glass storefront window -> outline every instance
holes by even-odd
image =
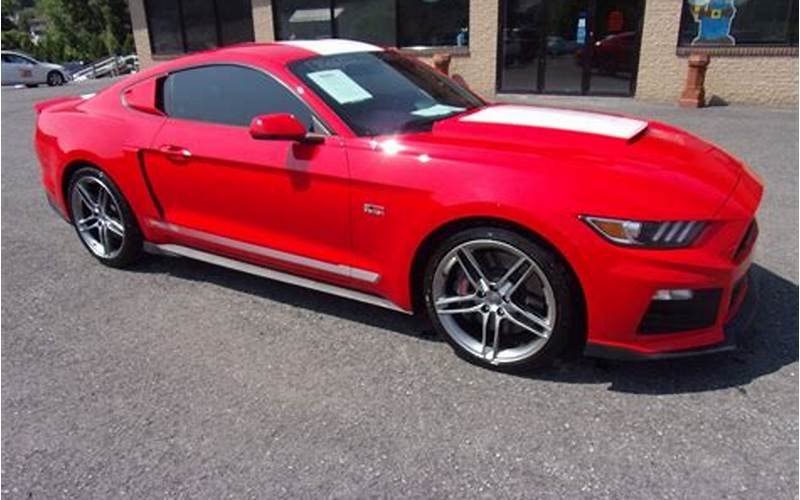
[[[348,38],[382,45],[403,47],[468,46],[469,0],[273,0],[276,39],[281,40],[325,38]]]
[[[798,0],[683,0],[683,6],[678,44],[683,47],[700,46],[718,47],[733,46],[798,46],[797,30],[798,22]]]
[[[501,11],[500,30],[500,49],[498,71],[498,89],[503,92],[527,92],[608,95],[632,95],[638,66],[641,24],[644,0],[506,0]]]
[[[145,8],[151,44],[151,50],[154,55],[172,55],[208,49],[220,46],[254,40],[254,33],[251,0],[145,0]]]
[[[184,52],[183,40],[180,28],[181,22],[178,0],[148,0],[145,5],[148,24],[148,29],[151,45],[151,50],[153,54],[178,54]]]
[[[369,1],[357,0],[338,0],[335,5],[339,12],[335,19],[335,32],[337,37],[358,40],[379,45],[391,46],[396,44],[396,21],[395,0],[373,0]]]
[[[398,32],[398,46],[402,47],[425,46],[468,46],[469,1],[465,0],[397,0]]]
[[[331,6],[329,0],[275,0],[273,4],[276,32],[276,39],[281,40],[310,39],[329,38],[333,36],[331,17]],[[333,14],[334,18],[337,14],[334,8]]]

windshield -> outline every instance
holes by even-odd
[[[429,130],[434,122],[482,105],[482,101],[469,91],[459,86],[433,69],[392,52],[365,52],[322,56],[300,61],[289,65],[292,72],[319,95],[349,126],[358,136],[370,136],[410,131]]]

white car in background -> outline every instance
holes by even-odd
[[[59,86],[70,80],[69,73],[60,65],[43,62],[38,61],[27,55],[12,51],[2,51],[2,85],[9,85],[24,84],[28,86],[35,86],[39,84],[45,83],[51,86]]]

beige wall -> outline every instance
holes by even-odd
[[[707,73],[706,88],[708,98],[715,96],[732,103],[779,105],[798,105],[798,56],[713,56]],[[676,102],[682,90],[686,77],[687,57],[676,55],[677,34],[682,0],[646,0],[643,35],[636,94],[639,99]],[[470,0],[470,46],[468,51],[454,52],[451,65],[451,73],[461,75],[474,90],[490,99],[495,96],[497,41],[499,25],[499,0]],[[142,67],[153,65],[143,0],[129,0],[135,43]],[[252,0],[255,40],[261,42],[274,41],[274,32],[271,0]],[[430,61],[429,53],[423,60]]]
[[[775,105],[798,105],[798,56],[724,56],[712,55],[706,78],[706,99],[716,96],[728,102],[737,103]],[[681,10],[681,0],[647,0],[646,5],[636,96],[640,99],[676,102],[683,88],[687,71],[687,56],[676,56],[677,33]]]
[[[493,98],[495,94],[498,23],[498,0],[470,0],[469,48],[466,52],[454,51],[452,55],[450,70],[451,75],[460,75],[468,84],[472,90],[487,98]],[[419,58],[430,64],[432,57],[424,56]],[[436,49],[425,52],[435,53]]]
[[[271,0],[251,0],[253,11],[254,34],[256,42],[271,42],[275,40]]]
[[[130,0],[128,1],[133,31],[134,42],[139,59],[140,67],[145,68],[150,66],[154,63],[151,56],[150,41],[147,26],[144,4],[144,0]]]

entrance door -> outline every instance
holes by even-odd
[[[643,0],[505,0],[501,6],[500,55],[498,63],[498,88],[500,92],[525,92],[562,94],[633,95],[638,62]]]

